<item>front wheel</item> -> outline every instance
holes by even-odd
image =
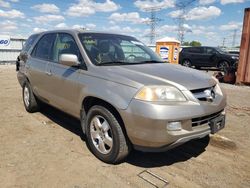
[[[128,155],[129,151],[129,144],[125,136],[120,124],[117,120],[115,116],[105,107],[96,105],[91,108],[87,114],[86,125],[86,135],[88,144],[90,149],[95,156],[99,159],[107,163],[119,163]]]
[[[229,67],[229,63],[227,61],[223,61],[218,64],[218,69],[222,71],[224,71]]]

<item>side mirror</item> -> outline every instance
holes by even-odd
[[[59,58],[59,63],[60,63],[67,66],[79,66],[80,64],[76,55],[72,54],[61,54]]]

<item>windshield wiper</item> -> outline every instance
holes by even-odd
[[[158,63],[164,63],[164,61],[150,60],[148,60],[146,61],[133,62],[119,61],[105,62],[97,64],[95,65],[100,66],[116,65],[134,65],[143,64]]]
[[[141,61],[137,63],[139,64],[140,63],[142,64],[145,63],[143,64],[148,63],[164,63],[164,61],[152,60],[147,60],[145,61]]]
[[[130,64],[130,63],[122,61],[113,61],[109,62],[105,62],[97,64],[95,65],[99,66],[112,65],[125,65]]]

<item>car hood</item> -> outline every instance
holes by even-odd
[[[103,73],[97,73],[103,76],[103,78],[111,81],[116,82],[133,87],[139,88],[145,85],[176,85],[179,89],[184,90],[186,89],[191,90],[210,87],[216,84],[216,81],[209,75],[200,71],[193,69],[184,67],[180,65],[177,65],[165,63],[159,63],[155,64],[141,64],[133,65],[111,66],[99,66],[98,69]]]

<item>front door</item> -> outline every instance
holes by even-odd
[[[79,108],[78,110],[79,104],[80,86],[78,83],[79,71],[82,71],[77,67],[70,67],[59,63],[59,59],[61,54],[72,54],[77,55],[79,61],[82,60],[80,52],[78,47],[74,39],[70,34],[64,33],[57,33],[55,44],[53,50],[53,61],[51,69],[52,76],[51,80],[53,83],[53,97],[54,105],[60,109],[74,116],[79,116]]]

